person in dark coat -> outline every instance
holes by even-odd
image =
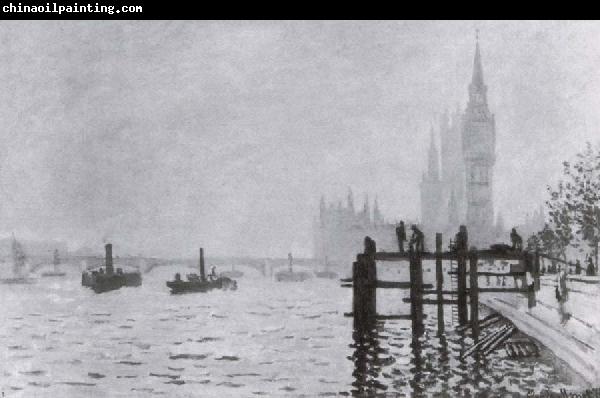
[[[376,251],[376,243],[373,239],[368,236],[366,236],[364,240],[364,254],[367,255],[375,255]]]
[[[404,253],[404,242],[407,240],[406,237],[405,225],[403,221],[400,221],[399,225],[396,228],[396,232],[399,248],[400,253]]]
[[[468,234],[466,226],[462,225],[459,227],[459,231],[455,236],[455,241],[454,246],[455,250],[460,251],[467,251],[468,249],[467,245],[468,243]]]
[[[582,269],[581,264],[579,259],[576,260],[575,269],[575,273],[579,275],[580,274],[581,274]]]
[[[411,227],[413,233],[412,234],[409,244],[416,252],[422,252],[425,250],[424,247],[424,235],[417,226],[413,224]]]
[[[513,250],[522,250],[522,244],[523,246],[522,237],[517,233],[516,228],[512,228],[510,235]]]
[[[593,260],[591,256],[589,256],[588,259],[588,265],[586,271],[586,275],[589,276],[594,276],[596,275]]]

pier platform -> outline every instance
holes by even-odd
[[[526,298],[515,295],[498,293],[480,296],[480,303],[507,318],[520,330],[536,340],[553,352],[555,356],[564,361],[591,386],[600,386],[600,317],[598,313],[598,286],[583,287],[569,282],[569,298],[563,306],[559,305],[554,295],[554,285],[552,277],[543,278],[541,288],[538,293],[536,307],[528,308]]]

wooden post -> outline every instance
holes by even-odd
[[[469,259],[470,261],[469,270],[470,287],[469,291],[470,295],[471,324],[472,334],[474,338],[478,338],[479,334],[478,297],[479,292],[478,285],[478,275],[477,271],[478,265],[478,259],[477,252],[474,248],[470,252]]]
[[[413,336],[418,336],[422,335],[424,331],[423,322],[423,300],[422,302],[423,290],[422,265],[420,252],[413,250],[413,246],[409,246],[410,264],[410,281],[411,287],[410,291],[411,307],[411,313]]]
[[[353,306],[354,328],[359,331],[365,332],[370,329],[376,317],[376,265],[374,257],[374,253],[370,254],[358,254],[357,261],[353,263]]]
[[[199,260],[200,276],[202,281],[206,281],[205,270],[204,257],[203,252],[203,248],[200,248],[199,251]]]
[[[523,254],[523,258],[522,263],[523,265],[522,270],[525,272],[521,277],[521,284],[520,288],[524,289],[528,287],[527,280],[527,274],[525,273],[529,272],[533,275],[533,264],[531,255],[528,251],[524,251]]]
[[[377,281],[376,270],[376,264],[374,256],[374,252],[373,254],[366,257],[366,268],[367,290],[366,304],[367,306],[367,318],[370,324],[375,318],[377,313],[376,298],[376,285]]]
[[[359,279],[360,281],[359,268],[359,262],[355,261],[352,265],[352,314],[354,322],[354,326],[356,330],[357,324],[357,320],[361,312],[360,303],[361,305],[360,294],[360,286]]]
[[[539,251],[537,250],[535,251],[534,266],[534,270],[533,274],[534,282],[534,290],[539,292],[540,288],[540,258]]]
[[[443,300],[443,296],[442,292],[443,288],[443,274],[441,254],[442,250],[442,233],[436,233],[436,281],[437,297],[438,305],[437,309],[438,331],[438,336],[442,336],[444,332],[444,319]]]
[[[468,248],[468,240],[462,243],[458,247],[457,264],[457,268],[458,276],[457,274],[458,304],[458,317],[459,325],[466,325],[468,321],[468,316],[466,286],[466,259],[467,255],[466,248]]]

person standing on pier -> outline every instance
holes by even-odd
[[[399,251],[400,253],[404,253],[404,243],[407,239],[406,240],[406,235],[405,226],[403,221],[400,221],[399,225],[396,228],[396,233],[399,247]]]
[[[521,236],[517,233],[516,228],[512,228],[510,235],[510,237],[512,245],[512,249],[515,250],[522,250],[522,240]]]
[[[596,275],[593,261],[592,256],[588,256],[588,265],[586,271],[586,275],[589,276],[594,276]]]
[[[467,229],[465,225],[461,225],[459,228],[459,232],[455,235],[455,240],[454,249],[457,251],[467,251],[468,249],[467,245],[468,243],[468,234]]]
[[[425,250],[424,245],[424,235],[417,226],[413,224],[411,228],[413,232],[409,244],[411,248],[417,252],[422,252]]]
[[[376,251],[376,243],[373,239],[368,236],[366,236],[364,240],[364,254],[369,256],[371,255],[375,255]]]

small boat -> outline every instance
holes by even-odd
[[[55,249],[54,254],[53,263],[54,267],[54,271],[47,271],[42,273],[41,276],[44,277],[61,277],[66,275],[66,272],[60,271],[59,269],[60,261],[59,254],[57,249]]]
[[[172,294],[177,294],[197,292],[206,292],[215,289],[228,289],[233,290],[237,289],[237,282],[234,280],[226,276],[214,274],[214,266],[213,271],[207,279],[205,274],[203,250],[204,249],[200,248],[200,254],[199,267],[200,275],[196,274],[187,274],[187,280],[182,280],[180,274],[176,273],[173,281],[167,281],[166,286],[170,289]]]
[[[118,289],[125,286],[132,287],[140,286],[142,282],[141,272],[137,271],[124,272],[122,268],[117,268],[116,273],[113,266],[112,249],[112,244],[106,244],[105,247],[106,256],[105,261],[105,268],[100,267],[94,270],[87,270],[82,273],[82,286],[90,287],[97,293],[101,293]]]
[[[289,266],[288,270],[284,271],[280,271],[275,273],[275,280],[281,282],[300,282],[311,278],[313,276],[307,272],[293,272],[293,258],[291,253],[288,254]]]
[[[26,269],[26,263],[27,257],[23,248],[21,244],[16,239],[13,234],[12,251],[13,263],[12,276],[5,278],[0,279],[0,283],[5,284],[30,284],[35,282],[35,279],[28,276],[29,272]]]

